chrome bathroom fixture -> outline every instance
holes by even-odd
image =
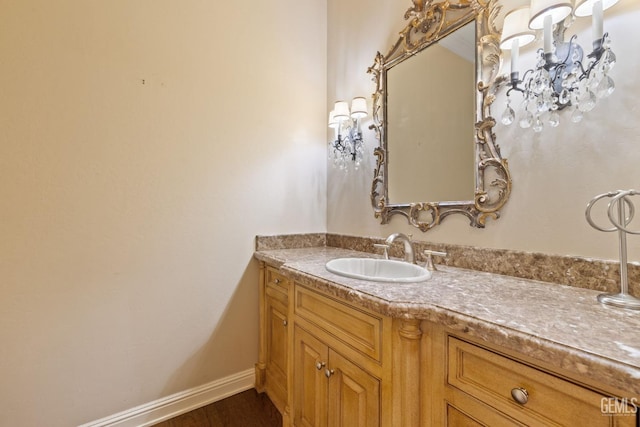
[[[640,299],[628,294],[627,256],[627,250],[626,235],[629,234],[639,235],[640,231],[631,231],[627,227],[633,219],[635,212],[635,207],[629,196],[640,195],[640,191],[634,190],[618,190],[596,196],[588,203],[585,214],[588,223],[594,228],[600,231],[607,232],[611,232],[618,231],[619,243],[621,291],[616,294],[602,294],[598,295],[598,301],[603,304],[629,309],[640,310]],[[609,228],[600,227],[592,220],[591,210],[594,204],[604,198],[610,198],[607,211],[608,217],[613,227]]]
[[[335,139],[329,143],[329,159],[333,161],[334,167],[347,171],[351,163],[356,171],[358,170],[362,162],[364,155],[364,147],[362,133],[360,125],[360,120],[368,115],[367,110],[367,103],[365,97],[356,97],[352,101],[350,110],[348,102],[344,101],[337,101],[329,115],[329,127],[335,129]]]
[[[405,256],[404,257],[405,261],[412,264],[416,264],[416,260],[414,247],[410,237],[402,233],[393,233],[385,239],[385,244],[388,248],[396,241],[401,241],[404,245]]]
[[[529,7],[515,9],[505,16],[500,46],[503,50],[511,50],[511,71],[507,94],[506,108],[501,118],[502,124],[509,125],[516,121],[516,112],[511,106],[513,92],[521,92],[523,99],[521,111],[518,115],[518,122],[521,128],[532,128],[534,132],[541,132],[546,124],[556,128],[560,122],[559,110],[571,107],[571,121],[578,123],[583,119],[584,113],[591,111],[599,100],[607,97],[613,93],[615,85],[609,74],[616,62],[616,56],[610,48],[611,42],[608,33],[603,33],[603,11],[616,4],[618,0],[575,0],[575,8],[570,0],[531,0]],[[592,51],[585,58],[583,49],[577,42],[577,36],[573,35],[568,42],[564,42],[564,33],[575,19],[575,17],[592,16]],[[519,49],[535,40],[535,30],[543,30],[543,48],[538,49],[536,66],[526,71],[521,80],[518,69]],[[557,28],[552,32],[553,24]]]
[[[447,253],[446,252],[430,250],[424,250],[423,253],[426,257],[426,259],[425,268],[429,271],[437,271],[437,269],[434,262],[433,261],[433,256],[446,257]]]

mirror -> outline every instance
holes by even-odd
[[[380,143],[374,153],[377,158],[371,196],[375,214],[385,225],[395,213],[405,216],[411,224],[426,232],[451,214],[463,214],[470,220],[471,226],[483,228],[488,218],[498,219],[500,208],[506,203],[512,188],[507,161],[501,157],[493,132],[495,121],[490,114],[490,107],[495,97],[495,92],[505,78],[498,76],[501,60],[499,45],[500,34],[495,28],[495,19],[501,10],[496,1],[467,0],[447,1],[414,0],[404,17],[410,22],[400,33],[400,37],[386,55],[378,54],[368,72],[373,74],[376,88],[373,98],[373,127]]]
[[[474,180],[474,156],[473,133],[475,109],[475,75],[476,35],[475,20],[444,38],[387,70],[387,128],[388,197],[390,203],[409,203],[416,200],[469,200],[473,198]]]

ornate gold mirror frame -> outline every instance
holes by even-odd
[[[413,0],[413,6],[406,11],[405,18],[409,22],[400,33],[400,37],[387,54],[377,53],[374,64],[368,70],[377,86],[373,98],[373,124],[369,127],[375,131],[380,146],[373,151],[377,159],[371,193],[371,199],[376,217],[381,219],[382,224],[388,223],[393,215],[398,214],[405,216],[410,224],[425,232],[437,225],[446,217],[452,214],[462,214],[469,218],[471,227],[484,228],[487,217],[499,218],[499,211],[508,200],[511,190],[511,179],[507,161],[501,157],[493,129],[496,123],[490,112],[490,107],[495,99],[495,93],[505,77],[498,76],[502,59],[501,51],[499,47],[500,33],[495,27],[496,16],[501,12],[496,0]],[[475,155],[475,182],[474,201],[432,202],[423,201],[406,204],[389,204],[388,189],[387,138],[385,130],[387,113],[387,71],[397,64],[409,58],[449,34],[475,19],[476,25],[476,99],[474,135]]]

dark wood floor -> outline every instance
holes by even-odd
[[[246,391],[174,418],[155,425],[155,427],[282,427],[282,417],[265,393],[259,394],[253,389]]]

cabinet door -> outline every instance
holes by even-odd
[[[333,427],[367,427],[380,426],[380,400],[381,396],[379,380],[336,352],[329,350],[329,362],[325,372],[329,379],[328,401],[329,425]]]
[[[271,397],[279,408],[284,408],[287,398],[287,370],[288,354],[287,341],[288,322],[287,317],[286,294],[267,286],[267,294],[265,300],[265,307],[267,327],[265,331],[266,335],[266,344],[267,348],[266,355],[266,379],[268,388],[273,394]]]
[[[297,427],[327,427],[327,379],[325,374],[328,358],[328,347],[312,335],[296,325],[294,335],[294,422]]]

